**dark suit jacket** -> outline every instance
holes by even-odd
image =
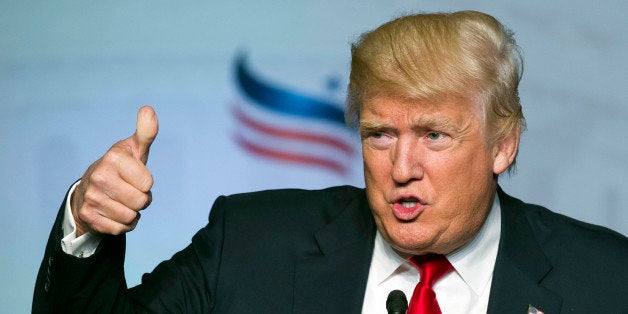
[[[283,190],[250,193],[218,198],[211,211],[208,225],[197,233],[189,246],[158,266],[152,273],[143,276],[141,285],[127,290],[123,269],[125,236],[106,236],[96,253],[89,258],[79,259],[63,253],[60,248],[61,228],[60,214],[53,228],[37,279],[33,303],[33,312],[129,312],[134,311],[210,313],[360,313],[367,280],[376,229],[363,189],[344,186],[317,191]],[[529,305],[548,313],[619,313],[628,311],[628,239],[607,229],[576,221],[538,206],[526,204],[505,194],[499,190],[502,210],[502,231],[494,273],[488,309],[488,313],[526,313]]]

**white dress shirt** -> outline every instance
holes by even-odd
[[[102,238],[102,235],[95,235],[90,233],[86,233],[76,238],[76,226],[71,209],[71,196],[80,181],[72,186],[69,192],[65,203],[63,223],[62,224],[62,228],[64,237],[62,238],[61,243],[62,250],[66,253],[78,257],[85,258],[91,256],[96,250]]]
[[[436,282],[433,287],[442,313],[486,313],[487,309],[493,271],[497,254],[501,228],[501,211],[498,199],[496,195],[493,205],[485,222],[476,236],[467,245],[446,256],[455,270],[446,275]],[[419,281],[419,271],[407,261],[399,256],[377,231],[374,249],[362,310],[363,314],[376,314],[386,313],[386,299],[391,290],[403,290],[409,302],[416,285]]]

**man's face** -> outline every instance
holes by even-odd
[[[483,223],[491,206],[496,188],[494,174],[505,170],[500,153],[499,144],[489,145],[487,141],[480,106],[460,100],[456,100],[437,104],[405,100],[398,98],[382,97],[366,101],[362,107],[360,121],[365,179],[368,199],[379,231],[395,250],[404,255],[420,255],[428,253],[447,254],[467,243],[477,232]]]

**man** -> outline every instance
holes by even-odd
[[[346,121],[358,127],[361,133],[366,190],[345,186],[316,191],[276,190],[221,197],[213,204],[208,225],[194,236],[190,245],[143,277],[142,284],[128,290],[124,278],[124,233],[134,229],[142,211],[150,203],[152,178],[145,164],[159,125],[155,113],[148,106],[139,110],[136,134],[116,144],[87,170],[78,184],[70,190],[52,230],[35,289],[33,311],[105,312],[318,313],[384,313],[387,294],[398,288],[410,297],[411,313],[522,313],[526,312],[561,313],[573,312],[618,313],[627,311],[628,242],[625,237],[607,229],[579,222],[507,196],[498,186],[498,176],[513,166],[524,124],[517,88],[521,73],[521,60],[511,33],[492,17],[475,11],[448,14],[423,14],[401,17],[363,35],[353,47]]]

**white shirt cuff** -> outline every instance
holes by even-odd
[[[71,188],[66,198],[62,228],[64,237],[61,241],[62,250],[66,253],[81,258],[85,258],[93,255],[101,241],[102,236],[89,233],[89,232],[77,237],[76,236],[76,226],[71,208],[71,197],[75,189],[80,182],[78,180]]]

